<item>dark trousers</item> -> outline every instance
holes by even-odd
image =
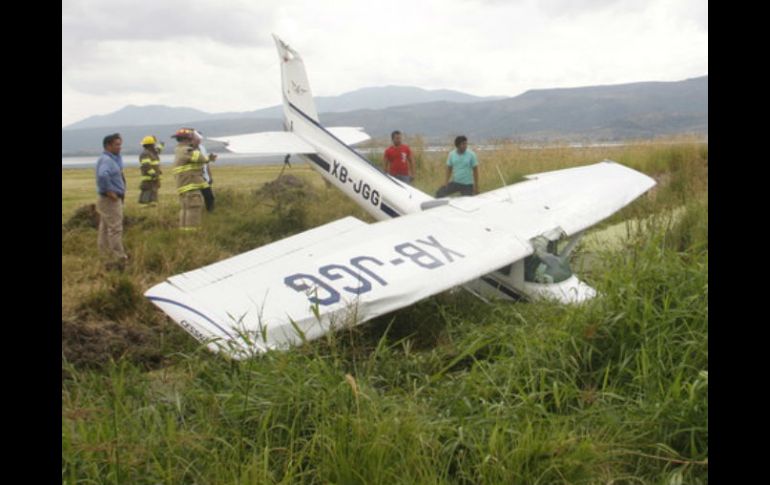
[[[211,187],[206,188],[200,190],[202,194],[205,202],[206,209],[209,213],[214,210],[215,200],[213,192]]]
[[[398,175],[392,174],[390,175],[397,179],[410,185],[412,184],[413,178],[412,176],[404,175]]]
[[[436,193],[437,198],[445,197],[456,192],[460,192],[464,196],[473,196],[473,185],[471,184],[469,185],[461,184],[454,182],[450,182],[450,183],[438,189]]]

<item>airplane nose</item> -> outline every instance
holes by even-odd
[[[571,288],[568,297],[570,303],[581,303],[589,300],[595,298],[599,293],[593,288],[581,281],[580,281],[577,286]]]

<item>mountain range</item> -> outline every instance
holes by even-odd
[[[387,137],[392,130],[398,129],[409,135],[420,134],[429,142],[448,143],[456,134],[466,134],[472,142],[502,138],[517,141],[608,141],[646,138],[685,133],[708,135],[708,75],[677,82],[646,82],[601,86],[532,90],[515,97],[478,97],[455,91],[393,86],[366,88],[332,97],[315,97],[321,123],[328,126],[361,126],[373,137]],[[118,131],[124,136],[124,153],[138,152],[140,139],[151,132],[166,140],[179,126],[190,125],[209,136],[233,135],[258,131],[282,130],[280,106],[245,112],[207,113],[189,108],[157,106],[128,106],[111,114],[91,117],[62,128],[62,155],[91,155],[101,152],[100,141],[106,133]]]
[[[282,118],[282,107],[278,105],[266,108],[243,112],[209,113],[190,108],[157,105],[141,106],[129,105],[115,112],[105,115],[92,116],[64,127],[65,130],[97,127],[128,126],[141,126],[151,124],[172,124],[229,119],[249,119]],[[396,106],[435,101],[444,101],[458,103],[469,103],[490,100],[504,99],[506,96],[495,96],[481,97],[450,90],[427,90],[417,87],[397,86],[363,88],[336,96],[327,97],[321,96],[315,97],[317,112],[340,112],[364,109],[381,109]]]

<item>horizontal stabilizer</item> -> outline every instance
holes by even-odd
[[[357,127],[329,127],[325,128],[337,138],[347,145],[353,145],[370,139],[371,137],[367,133],[363,132],[363,128]]]
[[[309,154],[317,152],[311,145],[295,134],[290,132],[259,132],[255,133],[211,138],[210,139],[223,142],[227,145],[227,149],[234,153],[243,154],[270,155],[303,154]]]
[[[316,153],[316,149],[306,141],[292,132],[258,132],[254,133],[210,138],[209,139],[225,143],[229,151],[239,154],[270,155],[301,154],[309,154]],[[370,136],[357,127],[329,127],[328,131],[345,144],[352,145],[368,140]]]

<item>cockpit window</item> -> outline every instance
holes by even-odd
[[[557,253],[557,243],[554,241],[537,241],[541,238],[537,238],[533,242],[535,249],[535,253],[525,259],[525,281],[543,284],[551,284],[561,282],[571,277],[572,273],[569,262],[569,257],[560,257]]]
[[[510,264],[497,270],[496,272],[501,275],[506,277],[510,276],[512,267],[513,267],[513,264]]]

